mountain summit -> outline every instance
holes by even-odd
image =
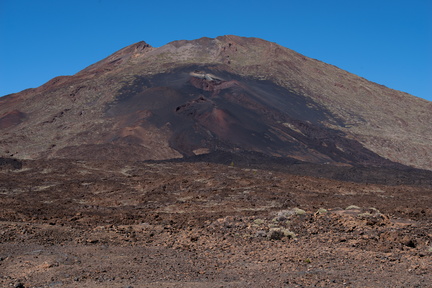
[[[374,83],[333,66],[307,57],[274,43],[255,38],[231,36],[175,41],[156,49],[143,41],[129,46],[71,76],[56,77],[40,87],[0,98],[0,140],[3,156],[25,159],[52,158],[158,160],[187,157],[219,151],[235,153],[251,151],[274,157],[293,158],[307,162],[346,165],[386,166],[403,165],[432,170],[432,103],[428,101]]]

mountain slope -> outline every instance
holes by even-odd
[[[206,38],[190,41],[175,41],[156,49],[143,42],[135,43],[72,76],[57,77],[40,87],[0,98],[0,142],[4,156],[23,158],[132,159],[140,160],[177,158],[220,150],[236,152],[246,150],[279,157],[290,157],[310,162],[356,165],[390,166],[400,164],[432,170],[432,103],[428,101],[373,83],[328,64],[309,58],[276,44],[259,39],[233,36],[222,36],[214,39]]]

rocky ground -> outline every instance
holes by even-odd
[[[294,174],[288,172],[212,163],[138,162],[98,162],[50,160],[46,161],[4,162],[0,169],[0,287],[285,287],[430,287],[432,280],[432,187],[423,181],[416,185],[393,185],[356,183]]]

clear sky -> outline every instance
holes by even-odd
[[[264,1],[246,0],[176,0],[73,0],[0,0],[0,96],[39,86],[56,76],[72,74],[126,46],[142,40],[157,48],[171,41],[183,39],[191,40],[205,36],[210,37],[231,34],[241,36],[256,37],[275,42],[305,55],[334,65],[370,80],[432,101],[432,0],[268,0]]]

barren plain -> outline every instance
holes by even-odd
[[[381,178],[392,178],[378,173],[367,183],[349,181],[349,173],[338,170],[339,175],[348,175],[345,181],[313,177],[280,170],[256,168],[229,163],[153,161],[149,162],[38,160],[4,162],[0,173],[0,287],[279,287],[429,287],[432,280],[432,216],[431,185],[424,178],[422,184],[403,184],[416,182],[401,176],[402,184],[379,184]],[[415,178],[420,176],[413,172],[408,174]],[[296,164],[292,164],[291,170],[296,171]]]

